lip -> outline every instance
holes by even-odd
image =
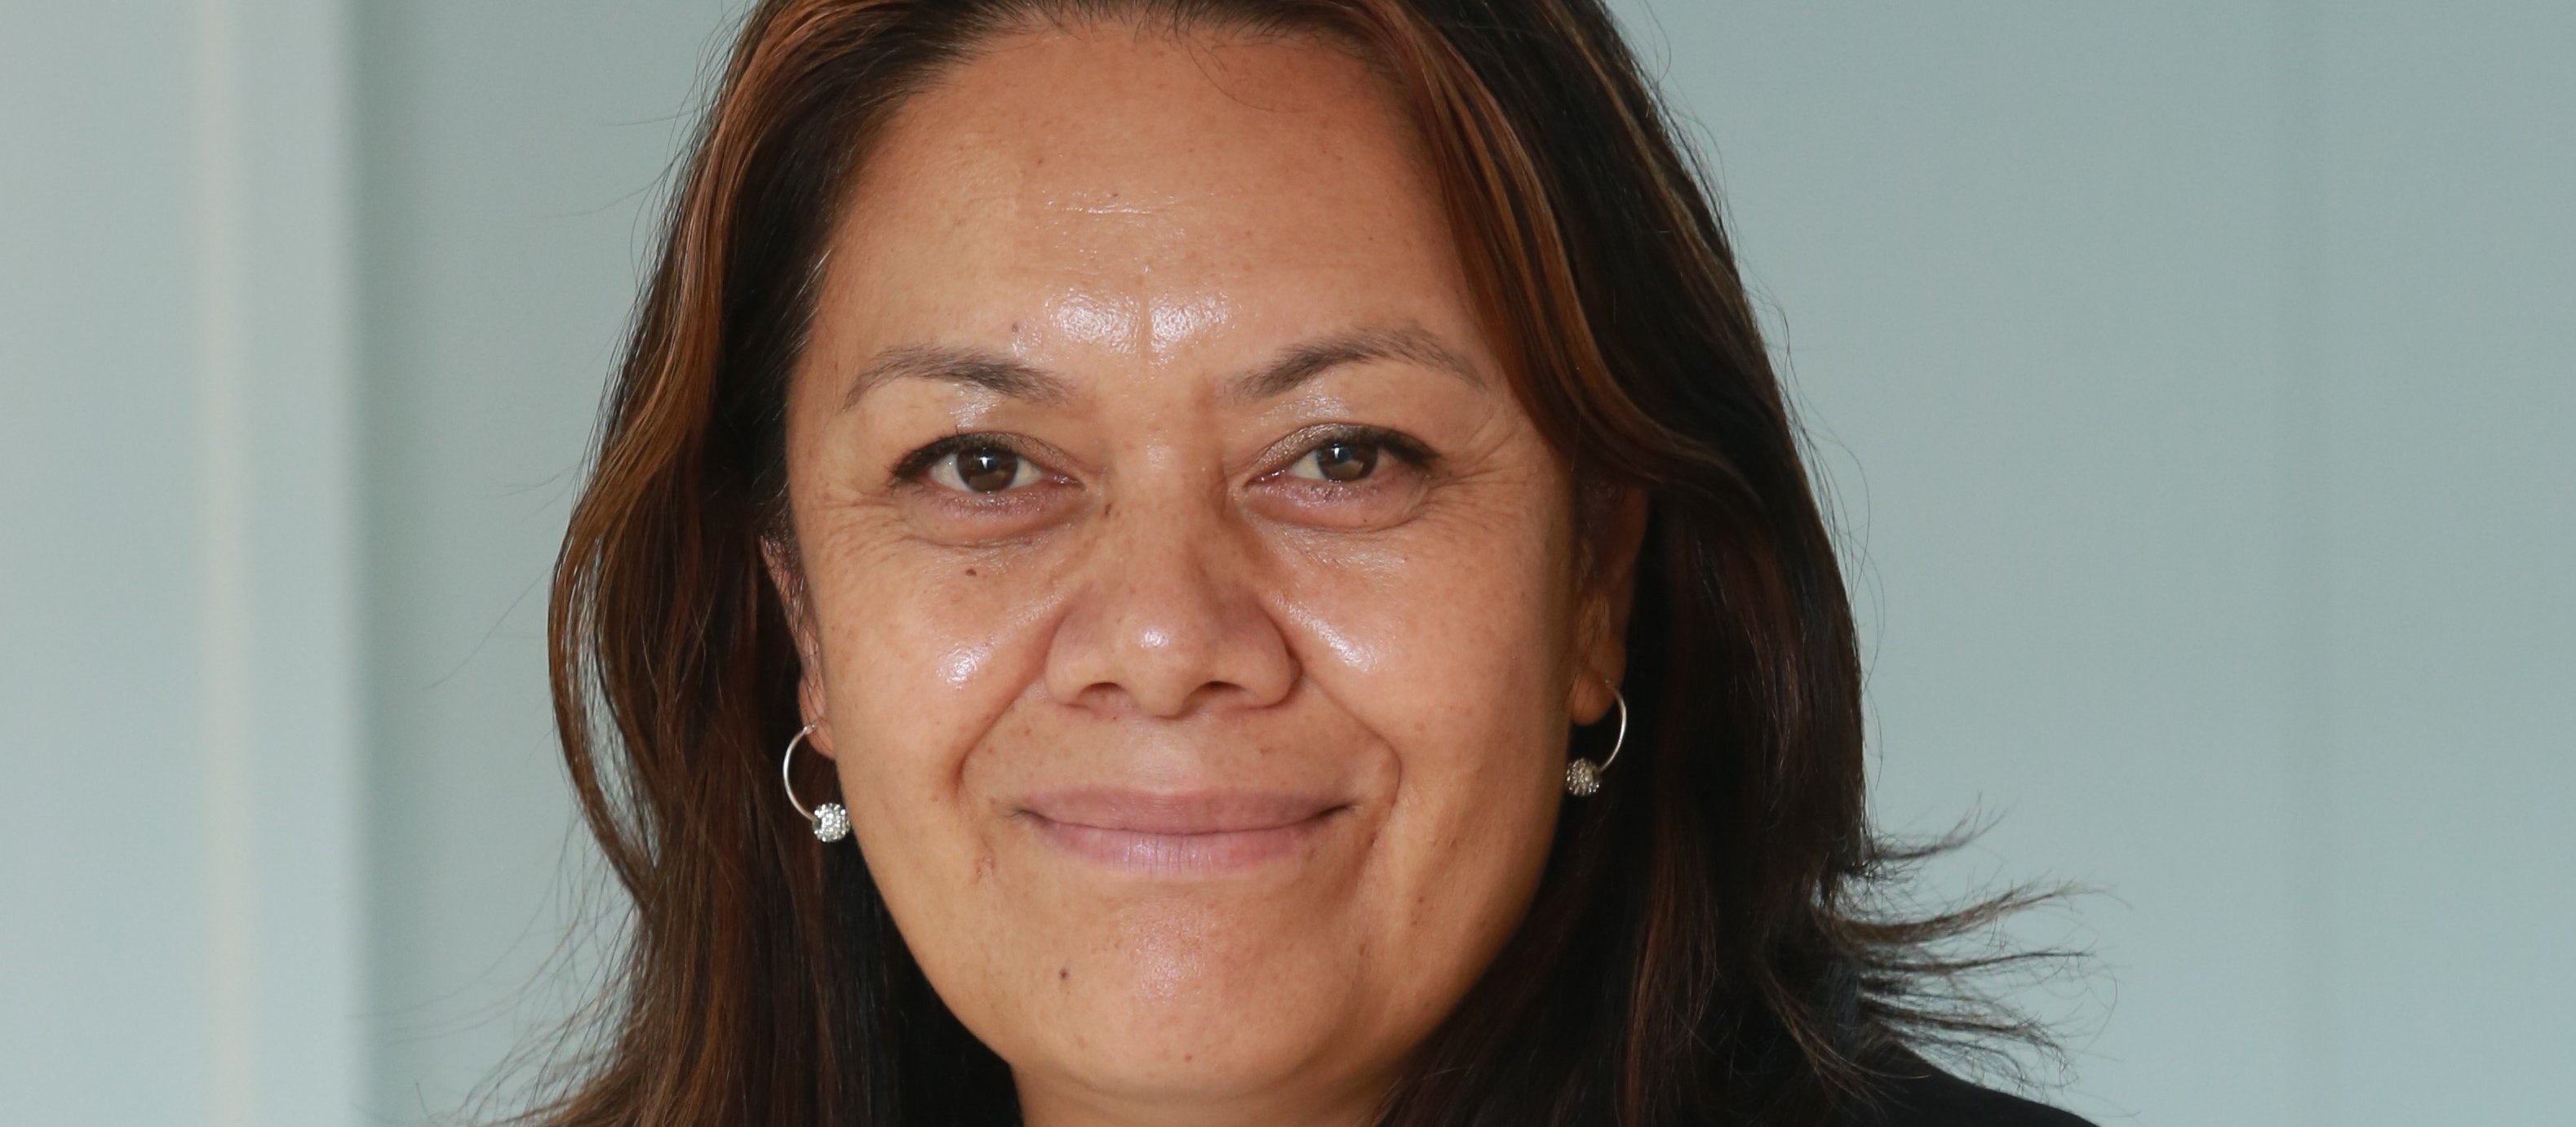
[[[1126,790],[1086,789],[1043,793],[1024,800],[1018,810],[1045,843],[1068,854],[1104,866],[1133,872],[1168,875],[1208,875],[1249,868],[1295,854],[1348,805],[1328,797],[1280,792],[1224,791],[1161,793]]]

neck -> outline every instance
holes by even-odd
[[[1393,1079],[1325,1086],[1298,1085],[1227,1095],[1113,1093],[1048,1077],[1039,1077],[1014,1069],[1014,1076],[1024,1127],[1213,1127],[1217,1125],[1260,1124],[1264,1127],[1367,1127],[1375,1122],[1380,1101]]]

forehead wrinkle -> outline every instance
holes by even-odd
[[[1402,360],[1451,374],[1482,390],[1486,379],[1471,361],[1430,332],[1417,326],[1361,328],[1292,345],[1268,364],[1237,379],[1226,392],[1229,401],[1253,402],[1278,396],[1335,367],[1384,359]]]
[[[921,379],[942,382],[1009,398],[1049,405],[1064,405],[1073,399],[1072,389],[1062,378],[1003,354],[970,347],[930,345],[905,345],[886,348],[852,377],[842,403],[844,411],[855,405],[867,392],[892,380]]]

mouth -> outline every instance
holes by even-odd
[[[1175,794],[1114,790],[1055,791],[1030,797],[1015,811],[1047,845],[1076,858],[1114,869],[1156,875],[1211,875],[1246,869],[1292,856],[1350,807],[1347,803],[1317,796],[1274,792],[1212,791]]]

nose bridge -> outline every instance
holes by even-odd
[[[1286,644],[1261,605],[1257,559],[1218,482],[1211,486],[1173,467],[1165,467],[1106,497],[1083,541],[1085,582],[1055,634],[1045,678],[1057,700],[1095,707],[1131,706],[1154,716],[1176,716],[1215,696],[1255,705],[1274,703],[1292,686],[1295,672]]]

